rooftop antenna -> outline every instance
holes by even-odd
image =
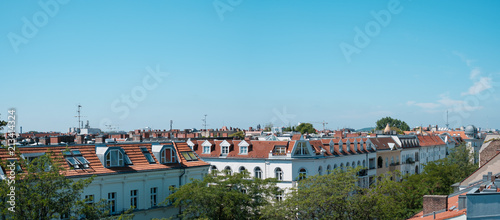
[[[173,120],[170,120],[170,131],[172,131],[173,125]]]
[[[207,128],[207,123],[206,122],[207,114],[205,114],[204,117],[204,119],[202,119],[203,122],[202,127],[203,125],[206,132]]]
[[[449,128],[448,115],[448,109],[446,112],[447,118],[446,125],[447,131]]]
[[[78,107],[77,114],[79,115],[73,117],[77,117],[78,119],[78,128],[81,129],[83,128],[83,121],[81,121],[81,117],[85,117],[86,116],[81,116],[81,109],[82,107],[79,103],[77,107]]]

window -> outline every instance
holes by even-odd
[[[351,165],[350,164],[348,161],[346,164],[346,168],[347,168]]]
[[[147,148],[148,147],[141,147],[141,152],[143,153],[147,160],[150,164],[154,164],[155,162],[155,161],[150,153]]]
[[[385,163],[385,167],[388,167],[388,157],[386,157]]]
[[[254,172],[255,178],[262,179],[262,171],[260,167],[256,167],[254,170]]]
[[[278,181],[282,181],[283,179],[283,170],[282,172],[281,167],[280,169],[279,167],[275,169],[275,177]]]
[[[94,203],[94,195],[85,195],[85,203],[88,205],[93,205]]]
[[[181,152],[181,155],[188,161],[197,161],[198,159],[193,152]]]
[[[361,163],[358,159],[357,166],[357,167],[361,166]]]
[[[175,191],[175,187],[177,186],[173,185],[170,185],[168,189],[169,189],[169,194],[166,196],[168,196],[174,193]],[[169,200],[167,203],[167,207],[168,206],[172,205],[173,200]]]
[[[203,146],[203,154],[210,154],[210,148],[212,147],[208,146]]]
[[[111,215],[112,214],[116,213],[116,192],[110,192],[112,193],[108,193],[108,203],[110,211]]]
[[[230,167],[228,166],[227,165],[224,169],[226,175],[232,175],[232,171]]]
[[[319,166],[318,170],[318,174],[321,175],[322,175],[322,166]]]
[[[134,208],[134,209],[138,209],[137,208],[138,201],[137,203],[138,197],[138,190],[131,190],[130,193],[131,198],[130,199],[130,206]]]
[[[152,187],[154,188],[150,188],[150,195],[151,207],[156,207],[157,205],[157,198],[158,188],[156,187]]]
[[[217,173],[218,171],[216,166],[214,165],[212,165],[211,168],[211,172],[213,175],[217,175]]]
[[[276,196],[276,200],[278,201],[282,201],[283,199],[283,191],[280,191]]]
[[[327,165],[327,174],[330,174],[331,172],[331,166],[329,165]]]
[[[300,142],[299,144],[298,142],[297,148],[295,152],[295,155],[309,155],[309,152],[307,146],[305,142]]]
[[[78,150],[63,150],[62,154],[64,155],[66,161],[72,168],[77,169],[84,169],[89,168],[89,166],[90,162],[82,156],[81,152]]]
[[[337,169],[337,164],[334,164],[334,169]]]
[[[106,167],[112,167],[123,166],[124,164],[123,154],[120,150],[116,149],[111,149],[113,150],[109,150],[109,151],[106,155]]]
[[[381,168],[383,167],[383,159],[380,155],[377,160],[377,164],[378,166],[376,167]]]
[[[274,156],[282,156],[286,155],[286,146],[275,146],[273,153]]]
[[[340,168],[343,172],[344,168],[344,164],[342,162],[340,165]]]
[[[394,165],[395,164],[394,157],[391,157],[391,165]]]
[[[366,168],[366,161],[364,159],[362,163],[363,168]]]
[[[227,155],[229,152],[229,146],[222,146],[222,149],[221,154],[223,155]]]
[[[248,154],[248,146],[240,146],[240,154]]]
[[[399,156],[396,156],[396,164],[399,164],[400,163]]]
[[[173,149],[168,147],[166,148],[164,148],[162,152],[161,150],[160,159],[161,163],[175,163],[176,161],[175,153]]]
[[[307,172],[305,168],[301,168],[299,171],[298,181],[299,180],[301,180],[306,178],[307,176]]]
[[[355,161],[352,161],[351,165],[354,169],[355,168],[355,164],[356,166]]]
[[[241,166],[239,168],[239,173],[241,173],[245,171],[246,170],[245,167]]]

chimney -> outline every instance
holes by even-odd
[[[459,195],[458,200],[458,210],[466,209],[467,208],[467,204],[466,195]]]
[[[491,181],[492,179],[492,172],[488,172],[488,179],[486,180]]]
[[[442,211],[446,211],[448,207],[448,196],[446,195],[424,195],[423,200],[423,215],[426,215],[431,214],[434,212]]]

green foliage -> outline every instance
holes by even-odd
[[[64,176],[65,169],[50,158],[51,152],[30,161],[22,159],[16,162],[23,168],[22,172],[16,173],[15,180],[9,187],[6,181],[1,181],[0,186],[0,193],[1,197],[0,202],[1,212],[2,216],[14,219],[51,219],[58,218],[63,214],[68,214],[73,217],[79,216],[83,214],[89,216],[89,218],[100,218],[107,215],[103,203],[97,203],[93,205],[89,205],[79,199],[83,189],[93,181],[93,177],[76,181]],[[7,204],[8,198],[5,197],[10,191],[10,187],[14,187],[16,196],[14,212],[7,210],[11,206]],[[7,167],[8,161],[2,161],[2,166]]]
[[[467,177],[477,169],[477,164],[472,163],[474,156],[464,144],[461,144],[450,151],[449,157],[435,161],[429,162],[426,164],[422,173],[404,177],[402,184],[405,191],[406,208],[408,211],[408,215],[418,212],[422,207],[422,200],[424,195],[447,195],[453,193],[453,189],[451,185],[462,180]]]
[[[399,129],[403,131],[409,131],[410,129],[406,122],[396,119],[394,119],[390,117],[384,117],[386,118],[379,119],[376,123],[376,130],[383,130],[386,126],[388,123],[390,127],[394,127]]]
[[[310,133],[316,133],[316,131],[311,123],[302,123],[296,127],[296,131],[300,132],[301,134]]]
[[[183,213],[179,216],[183,219],[257,219],[261,218],[261,209],[269,203],[270,199],[275,197],[279,192],[275,179],[265,179],[251,178],[246,170],[245,172],[232,175],[227,174],[225,175],[208,175],[202,180],[195,180],[176,189],[174,193],[167,197],[165,203],[171,203],[176,207],[183,206]]]
[[[227,137],[236,137],[240,139],[241,140],[245,138],[245,135],[243,131],[239,131],[237,132],[232,134]]]

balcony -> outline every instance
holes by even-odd
[[[363,169],[359,171],[357,172],[359,173],[357,173],[359,177],[366,176],[368,175],[368,169]]]
[[[407,157],[406,164],[413,164],[416,162],[412,159],[414,158],[408,158]]]

